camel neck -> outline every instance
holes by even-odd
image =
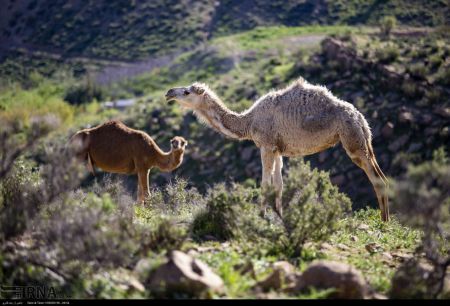
[[[178,167],[181,163],[183,159],[184,151],[180,150],[172,150],[168,152],[163,152],[161,151],[157,159],[157,164],[156,166],[162,171],[163,171],[167,172],[172,171]]]
[[[231,138],[241,140],[250,139],[251,114],[243,113],[239,114],[227,108],[221,101],[209,100],[208,108],[195,111],[195,114],[203,121],[217,131]]]

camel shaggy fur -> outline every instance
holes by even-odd
[[[246,140],[251,140],[261,149],[262,173],[262,188],[265,189],[272,185],[276,193],[276,210],[281,216],[282,212],[282,205],[281,201],[283,184],[281,171],[283,166],[282,157],[303,156],[312,154],[322,151],[335,145],[340,141],[348,155],[354,163],[365,171],[375,190],[381,212],[382,220],[389,221],[389,214],[387,192],[387,180],[376,160],[372,146],[372,135],[368,124],[363,115],[350,103],[340,100],[324,87],[311,84],[300,78],[284,89],[270,92],[259,99],[247,110],[241,113],[230,111],[213,91],[206,84],[195,83],[187,87],[179,87],[170,89],[165,96],[167,101],[175,101],[193,111],[199,119],[219,132],[233,139]]]
[[[142,131],[132,129],[118,121],[110,121],[96,127],[79,131],[71,137],[70,141],[75,151],[76,156],[79,160],[86,161],[90,171],[95,175],[94,168],[96,166],[107,172],[125,174],[137,174],[138,178],[138,200],[142,203],[149,194],[148,183],[148,175],[151,168],[156,167],[162,171],[169,172],[179,167],[182,162],[187,142],[183,137],[174,137],[171,141],[171,150],[167,153],[162,151],[152,138],[149,135]]]

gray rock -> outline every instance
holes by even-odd
[[[396,152],[401,148],[407,143],[409,139],[409,135],[406,134],[401,136],[389,145],[388,148],[391,152]]]
[[[319,289],[327,289],[336,288],[335,292],[331,293],[330,298],[355,299],[367,298],[370,290],[360,271],[347,264],[333,261],[316,261],[311,264],[303,273],[299,278],[295,288],[297,291],[301,291],[311,287]]]
[[[158,296],[163,296],[165,297],[177,295],[186,295],[196,297],[201,296],[209,291],[222,292],[224,287],[223,280],[216,274],[204,263],[180,251],[173,251],[169,256],[169,261],[158,268],[151,274],[147,282],[147,285],[151,292]]]
[[[450,107],[439,107],[434,110],[434,113],[441,116],[445,118],[450,118]]]
[[[329,154],[328,151],[323,151],[319,153],[319,155],[318,159],[320,163],[326,162],[325,161],[327,158]]]
[[[421,149],[422,149],[423,145],[423,144],[418,142],[416,143],[411,143],[408,149],[408,153],[416,152],[417,151]]]
[[[247,161],[251,159],[253,152],[254,149],[251,147],[247,147],[243,149],[241,154],[242,160]]]
[[[422,114],[422,116],[420,118],[420,123],[426,125],[428,125],[432,123],[433,121],[433,116],[429,114]]]
[[[391,122],[387,122],[383,127],[381,132],[383,136],[383,137],[388,138],[392,136],[394,131],[394,124]]]
[[[408,111],[404,111],[400,113],[399,112],[398,120],[403,123],[414,122],[414,117],[412,113]]]
[[[336,185],[342,185],[346,180],[345,176],[342,174],[335,176],[331,178],[331,182]]]

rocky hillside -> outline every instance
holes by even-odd
[[[448,4],[445,0],[433,1],[410,1],[400,0],[380,1],[376,0],[364,1],[347,0],[333,1],[323,0],[319,1],[307,0],[271,1],[264,0],[188,1],[173,0],[167,1],[128,1],[116,0],[112,1],[48,0],[5,0],[0,15],[0,40],[3,48],[23,48],[67,55],[74,54],[98,58],[119,59],[129,59],[144,58],[156,54],[167,54],[179,49],[194,47],[209,38],[250,29],[260,26],[277,25],[297,26],[301,25],[326,24],[375,25],[384,15],[395,15],[401,24],[420,26],[436,26],[448,23]]]

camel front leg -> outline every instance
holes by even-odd
[[[272,183],[272,176],[274,169],[275,155],[271,149],[261,148],[262,175],[262,180],[261,185],[262,193],[261,212],[264,216],[266,213],[266,198],[267,192],[270,187]]]
[[[276,195],[275,202],[275,206],[276,210],[280,217],[282,217],[283,212],[282,203],[282,197],[283,183],[282,174],[283,160],[281,155],[275,158],[275,167],[273,179],[273,183],[275,190]]]
[[[149,195],[148,182],[148,176],[149,170],[146,169],[138,172],[138,201],[142,204],[144,204],[145,200]]]

